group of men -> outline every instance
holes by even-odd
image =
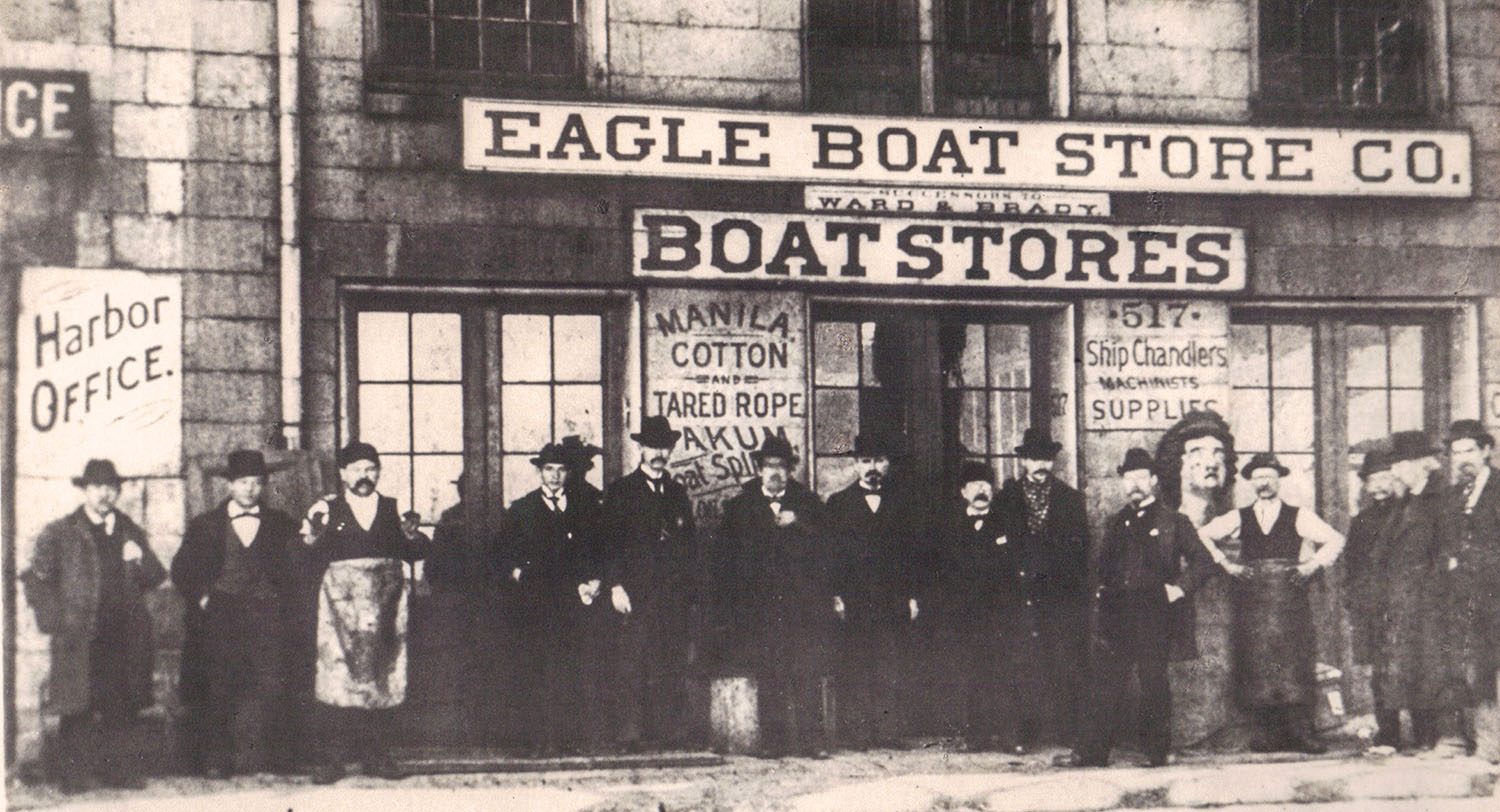
[[[1155,453],[1131,448],[1117,469],[1126,501],[1093,548],[1083,495],[1051,474],[1061,445],[1033,427],[1015,450],[1023,474],[998,488],[988,463],[963,461],[948,493],[929,496],[904,474],[900,437],[862,433],[852,447],[854,482],[824,501],[792,477],[798,458],[787,439],[770,435],[751,455],[757,471],[726,504],[714,538],[699,539],[688,491],[668,471],[680,434],[665,417],[646,417],[636,434],[640,465],[599,491],[583,477],[599,450],[570,436],[533,457],[539,486],[510,505],[485,549],[487,579],[507,597],[519,635],[517,690],[525,694],[522,739],[533,750],[681,747],[698,734],[687,710],[688,664],[708,650],[720,671],[755,677],[762,748],[767,755],[824,754],[831,746],[889,746],[907,733],[916,661],[925,655],[964,680],[962,734],[969,748],[1019,751],[1042,739],[1075,745],[1071,764],[1104,765],[1122,733],[1132,672],[1141,687],[1138,718],[1148,764],[1164,764],[1170,748],[1169,659],[1193,653],[1193,591],[1220,570],[1233,578],[1235,694],[1257,723],[1257,748],[1321,751],[1313,726],[1315,639],[1307,582],[1338,559],[1346,539],[1307,509],[1281,503],[1278,480],[1289,472],[1273,455],[1255,455],[1240,472],[1256,491],[1253,505],[1225,511],[1235,466],[1232,434],[1218,414],[1198,411],[1166,433]],[[135,781],[107,756],[106,737],[151,701],[151,625],[144,596],[169,576],[186,606],[182,690],[200,768],[213,775],[278,767],[275,729],[295,724],[278,712],[294,648],[266,630],[298,624],[297,576],[317,580],[306,638],[316,700],[311,724],[324,743],[314,779],[335,781],[353,759],[375,774],[390,774],[391,711],[405,700],[409,565],[435,552],[413,513],[399,515],[395,499],[379,494],[379,454],[358,441],[337,452],[341,491],[317,500],[300,521],[263,503],[268,467],[260,451],[235,450],[219,473],[228,483],[228,498],[190,523],[169,571],[158,562],[140,528],[115,508],[122,480],[109,460],[92,460],[78,479],[83,505],[44,528],[23,581],[40,630],[52,636],[48,701],[61,720],[55,739],[64,787]],[[1491,437],[1476,421],[1457,421],[1448,439],[1457,482],[1445,488],[1435,448],[1418,432],[1403,432],[1367,455],[1361,472],[1370,502],[1350,526],[1347,589],[1359,656],[1374,666],[1379,744],[1399,745],[1399,710],[1410,710],[1417,746],[1434,745],[1443,712],[1494,701],[1500,606],[1500,486],[1490,482]],[[1473,747],[1473,717],[1460,714],[1459,730]],[[930,645],[912,645],[919,627]]]

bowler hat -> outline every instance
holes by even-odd
[[[672,448],[680,438],[682,433],[672,428],[668,419],[663,416],[648,416],[643,418],[641,431],[630,435],[631,439],[644,446],[652,448]]]
[[[1397,432],[1391,436],[1392,458],[1394,462],[1398,462],[1439,455],[1439,450],[1434,447],[1424,432],[1413,430]]]
[[[1036,427],[1029,427],[1024,431],[1021,445],[1015,447],[1016,454],[1027,459],[1052,459],[1061,450],[1062,444],[1053,440],[1048,433]]]
[[[1365,454],[1358,472],[1359,476],[1364,479],[1378,472],[1391,470],[1393,453],[1387,449],[1381,448],[1375,448],[1370,450]]]
[[[984,481],[993,484],[994,480],[994,470],[984,462],[973,460],[965,460],[961,465],[959,471],[959,484],[964,485],[976,481]]]
[[[1122,475],[1128,471],[1143,469],[1154,472],[1154,462],[1149,452],[1143,448],[1133,447],[1128,450],[1121,465],[1117,469],[1117,473]]]
[[[899,456],[901,445],[898,437],[887,433],[871,434],[860,433],[854,440],[852,454],[856,457],[892,457]]]
[[[357,461],[365,460],[379,465],[379,454],[373,446],[364,442],[356,441],[350,443],[338,451],[336,457],[337,467],[341,469]]]
[[[122,479],[110,459],[88,459],[81,476],[72,478],[73,486],[82,487],[89,485],[109,485],[120,486]]]
[[[602,448],[583,442],[580,435],[567,435],[560,441],[560,447],[567,459],[568,466],[581,472],[590,470],[594,467],[593,456],[602,453]]]
[[[789,441],[779,436],[773,435],[767,437],[760,448],[751,452],[751,457],[757,464],[767,457],[776,457],[784,460],[790,465],[796,462],[797,458]]]
[[[1249,480],[1257,469],[1269,468],[1273,470],[1280,476],[1285,476],[1289,473],[1289,469],[1282,465],[1274,454],[1266,452],[1261,452],[1252,456],[1248,463],[1242,468],[1241,473],[1242,478]]]
[[[268,476],[269,471],[262,452],[255,450],[239,449],[229,453],[227,460],[227,466],[220,472],[224,478],[231,481],[248,476],[256,476],[263,477]]]
[[[1484,425],[1477,420],[1469,419],[1461,419],[1454,422],[1448,432],[1447,440],[1450,444],[1459,439],[1472,439],[1481,446],[1493,447],[1495,443],[1494,436],[1485,429]]]
[[[554,443],[547,443],[538,455],[530,460],[533,465],[539,468],[545,465],[554,463],[566,465],[570,465],[571,457],[561,445]]]

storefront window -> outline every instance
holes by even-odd
[[[957,363],[944,364],[945,398],[954,406],[944,411],[958,415],[958,441],[965,458],[985,462],[995,469],[1000,480],[1020,474],[1013,452],[1030,422],[1031,402],[1031,359],[1029,330],[1025,325],[1005,324],[964,324],[948,326],[943,332],[946,359],[956,357]],[[956,345],[957,353],[947,349]]]
[[[1350,451],[1350,510],[1358,511],[1360,483],[1356,472],[1367,449],[1397,431],[1421,430],[1426,426],[1424,344],[1425,327],[1419,325],[1351,324],[1347,330],[1347,390],[1348,404],[1347,439]]]
[[[1231,381],[1234,391],[1229,418],[1236,440],[1236,450],[1242,461],[1255,452],[1273,452],[1291,472],[1282,483],[1282,495],[1289,503],[1313,507],[1317,502],[1313,332],[1312,326],[1293,324],[1256,324],[1232,326]],[[1246,505],[1255,498],[1247,481],[1240,477],[1236,482],[1237,503]]]
[[[538,314],[508,313],[501,316],[500,446],[502,457],[501,480],[505,505],[536,487],[537,479],[530,459],[547,444],[569,435],[579,435],[586,442],[598,444],[603,433],[602,317],[594,314]],[[588,474],[589,481],[602,488],[603,471],[597,464]]]

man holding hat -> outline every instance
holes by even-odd
[[[115,507],[123,482],[111,460],[92,459],[72,482],[83,494],[79,509],[46,525],[37,537],[29,568],[20,575],[39,630],[50,637],[46,711],[60,715],[54,765],[64,791],[78,792],[100,781],[115,786],[135,787],[143,783],[129,759],[105,757],[118,748],[118,738],[142,708],[152,705],[153,636],[144,596],[166,579],[166,572],[152,551],[142,528]]]
[[[751,456],[760,476],[743,484],[741,491],[726,503],[721,531],[723,563],[715,570],[721,575],[715,593],[733,612],[730,649],[732,661],[756,675],[763,754],[773,757],[789,754],[819,756],[827,751],[820,681],[831,668],[831,651],[836,620],[833,583],[834,556],[824,519],[824,505],[805,486],[790,477],[797,459],[788,440],[770,435]]]
[[[1452,598],[1451,623],[1460,660],[1461,702],[1465,707],[1460,726],[1471,754],[1476,746],[1473,708],[1481,704],[1493,709],[1497,700],[1497,671],[1500,667],[1500,482],[1491,466],[1494,438],[1479,421],[1467,419],[1454,422],[1447,436],[1455,486],[1445,508],[1450,529],[1440,569],[1446,575],[1440,592]]]
[[[1098,638],[1093,669],[1095,713],[1089,715],[1088,732],[1074,762],[1079,766],[1104,766],[1126,720],[1127,692],[1132,671],[1138,680],[1141,692],[1137,715],[1149,766],[1162,766],[1170,749],[1171,707],[1168,667],[1174,647],[1196,657],[1192,593],[1216,569],[1188,517],[1157,500],[1158,480],[1150,454],[1144,448],[1130,448],[1119,468],[1128,503],[1109,520],[1099,553],[1097,584]]]
[[[689,629],[688,616],[693,600],[693,573],[698,554],[692,508],[686,488],[671,478],[667,470],[672,451],[681,436],[664,416],[644,417],[640,432],[629,435],[640,446],[639,468],[609,484],[604,495],[605,585],[619,624],[619,675],[617,690],[618,740],[627,749],[679,743],[683,736]]]
[[[237,450],[229,454],[226,468],[213,472],[228,481],[228,497],[212,509],[189,521],[180,547],[171,564],[171,578],[185,605],[182,675],[179,689],[194,718],[190,720],[198,765],[210,777],[263,771],[274,751],[270,736],[276,712],[284,701],[282,649],[283,612],[292,598],[288,556],[299,529],[292,516],[263,504],[262,497],[269,471],[261,451]]]
[[[1082,494],[1053,476],[1054,459],[1063,446],[1038,427],[1028,427],[1023,434],[1023,442],[1015,448],[1024,476],[1007,481],[996,500],[996,509],[1012,543],[1019,543],[1025,563],[1026,611],[1033,616],[1040,650],[1028,682],[1034,692],[1026,704],[1046,714],[1058,728],[1049,739],[1073,744],[1078,732],[1077,720],[1087,663],[1088,613],[1087,583],[1089,540],[1088,519]],[[1021,731],[1024,744],[1031,744],[1042,732],[1029,726]]]
[[[321,498],[308,511],[302,527],[303,539],[323,569],[318,599],[315,693],[328,741],[324,761],[314,774],[314,781],[327,784],[343,776],[345,756],[358,755],[366,772],[389,776],[395,773],[386,753],[391,735],[391,710],[405,700],[406,687],[408,586],[404,564],[425,558],[431,543],[417,528],[416,514],[398,515],[397,501],[376,491],[380,473],[378,452],[368,443],[352,442],[336,454],[343,491]]]
[[[1284,504],[1279,496],[1280,479],[1290,471],[1271,453],[1254,454],[1240,474],[1254,486],[1256,497],[1254,504],[1225,514],[1201,526],[1198,535],[1216,562],[1239,581],[1234,591],[1234,625],[1232,631],[1235,683],[1240,704],[1255,715],[1260,732],[1252,747],[1263,751],[1287,748],[1310,753],[1326,752],[1314,729],[1316,640],[1307,581],[1336,561],[1345,544],[1345,537],[1322,521],[1312,510]],[[1233,537],[1240,541],[1240,563],[1231,563],[1217,545]]]
[[[853,444],[856,481],[828,498],[829,522],[838,547],[836,607],[844,623],[840,624],[837,674],[841,736],[856,748],[894,743],[903,732],[899,686],[908,670],[906,637],[918,610],[919,585],[929,567],[923,530],[925,509],[909,485],[892,477],[892,460],[898,451],[894,436],[859,434]]]
[[[531,462],[538,470],[540,486],[511,503],[496,545],[501,547],[502,568],[514,586],[522,657],[520,687],[524,735],[528,744],[543,756],[555,755],[560,745],[592,744],[593,735],[584,735],[583,740],[565,741],[567,737],[579,735],[585,725],[594,731],[597,716],[583,671],[589,664],[584,638],[590,609],[600,594],[602,561],[599,548],[600,503],[585,492],[567,487],[572,459],[560,444],[548,443]]]
[[[1022,683],[1027,663],[1036,657],[1030,613],[1025,612],[1027,564],[1020,544],[1007,535],[1007,529],[993,509],[993,469],[981,461],[969,460],[961,463],[958,481],[958,499],[945,502],[938,512],[939,578],[946,599],[937,601],[942,639],[963,679],[965,744],[970,751],[990,750],[1017,751],[1020,745],[1019,719],[1027,715]]]

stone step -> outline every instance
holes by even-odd
[[[421,751],[397,751],[394,757],[397,766],[405,775],[429,775],[467,773],[505,773],[680,768],[718,766],[726,762],[722,756],[709,752],[672,752],[602,755],[565,756],[542,758],[520,758],[498,752],[481,750],[435,750]]]

